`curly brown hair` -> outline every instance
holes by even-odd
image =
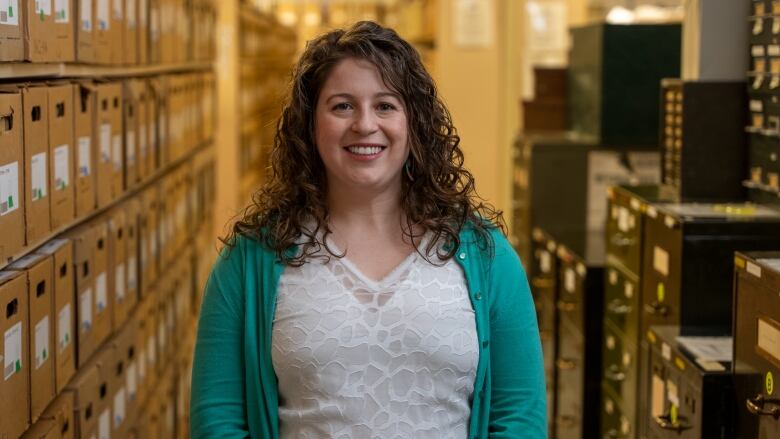
[[[438,95],[432,78],[424,67],[417,51],[393,30],[368,21],[361,21],[348,28],[329,32],[309,42],[293,71],[290,88],[276,130],[267,179],[222,242],[230,247],[238,234],[262,243],[274,251],[282,262],[288,265],[299,266],[324,247],[331,256],[339,257],[328,248],[325,239],[331,231],[328,225],[329,211],[326,202],[327,183],[324,165],[315,145],[315,109],[322,86],[335,65],[347,58],[364,59],[375,65],[386,85],[401,96],[407,117],[410,148],[408,168],[403,177],[401,204],[409,226],[403,231],[421,255],[427,258],[437,242],[452,243],[437,255],[445,260],[452,257],[460,244],[459,232],[468,224],[473,227],[480,242],[493,250],[488,229],[498,227],[505,233],[506,229],[502,214],[476,194],[473,175],[463,167],[464,157],[459,145],[460,140],[448,110]],[[417,246],[417,237],[428,230],[434,234],[423,254]],[[286,250],[300,243],[301,249],[293,255]]]

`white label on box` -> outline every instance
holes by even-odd
[[[110,162],[111,158],[111,127],[110,123],[103,123],[100,128],[100,160],[102,163],[106,163]]]
[[[123,16],[123,0],[113,0],[112,2],[113,18],[116,20],[122,20]]]
[[[137,389],[137,380],[136,363],[132,362],[126,367],[126,379],[127,397],[128,401],[134,401],[136,397]]]
[[[114,397],[113,406],[113,417],[114,421],[113,426],[116,430],[122,423],[125,417],[126,400],[125,399],[125,388],[121,387],[116,393]]]
[[[137,260],[135,256],[131,256],[128,260],[127,264],[127,286],[128,290],[132,291],[137,289]]]
[[[120,264],[116,266],[115,275],[115,293],[118,304],[124,302],[126,282],[125,281],[125,268],[124,264]]]
[[[576,279],[576,275],[574,270],[570,268],[566,268],[564,275],[564,284],[566,291],[570,293],[574,293],[575,291]]]
[[[671,349],[669,345],[665,343],[662,343],[661,347],[662,353],[662,357],[668,361],[671,361]]]
[[[68,23],[70,18],[69,4],[69,0],[54,0],[55,16],[55,23]]]
[[[108,30],[110,27],[109,4],[109,0],[97,0],[97,16],[96,18],[99,30]]]
[[[4,361],[4,378],[6,381],[14,375],[22,370],[23,363],[22,362],[22,333],[23,329],[22,322],[18,322],[4,333],[4,345],[3,349]]]
[[[762,273],[761,267],[747,260],[746,265],[746,271],[754,276],[761,279]]]
[[[147,133],[145,124],[139,127],[139,149],[141,157],[146,157],[147,151]]]
[[[49,338],[50,330],[49,321],[49,317],[46,316],[36,323],[34,330],[35,363],[35,370],[39,369],[46,361],[50,357]]]
[[[150,365],[154,365],[156,362],[156,340],[153,334],[148,340],[147,349],[149,360]]]
[[[80,17],[81,27],[83,31],[90,32],[92,31],[92,0],[88,0],[86,1],[82,1],[79,3],[80,11]]]
[[[31,161],[31,195],[32,201],[36,201],[43,198],[47,195],[47,172],[46,153],[44,152],[33,155]]]
[[[121,134],[117,134],[112,137],[113,157],[113,162],[115,171],[121,171],[123,163],[122,144]]]
[[[0,216],[2,216],[12,212],[18,208],[19,204],[19,183],[18,162],[13,162],[0,167]]]
[[[99,314],[105,310],[107,306],[107,273],[103,272],[96,277],[96,313]]]
[[[85,136],[78,139],[78,146],[79,150],[78,155],[78,171],[80,177],[85,177],[91,174],[91,136]]]
[[[134,131],[127,131],[126,141],[127,153],[127,162],[128,166],[134,165],[136,161],[135,142],[135,135]]]
[[[80,332],[83,333],[90,331],[92,326],[92,290],[93,289],[89,288],[82,293],[81,294],[79,300],[79,312]]]
[[[66,145],[61,145],[55,148],[54,153],[54,168],[55,190],[63,190],[69,186],[70,165],[69,154],[69,145],[65,144]]]
[[[69,345],[72,338],[70,333],[72,324],[72,313],[71,304],[67,303],[58,313],[58,352],[63,352],[65,348]]]
[[[757,339],[756,343],[759,353],[767,354],[769,358],[775,361],[780,361],[780,330],[774,325],[763,318],[758,318],[757,323]]]
[[[653,266],[655,270],[664,276],[668,276],[669,268],[669,256],[668,252],[658,246],[654,246],[653,262]]]
[[[126,22],[129,29],[135,29],[136,25],[136,7],[135,9],[136,3],[134,2],[127,2],[127,8],[126,13],[127,17]]]
[[[19,14],[18,0],[0,0],[0,25],[9,25],[18,26],[19,22],[18,20]]]
[[[98,425],[98,439],[110,439],[110,409],[106,408],[99,416]]]
[[[52,0],[35,0],[35,15],[52,15]]]

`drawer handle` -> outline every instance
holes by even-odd
[[[611,314],[624,315],[628,314],[633,308],[629,305],[623,304],[620,300],[614,299],[607,305],[607,309]]]
[[[772,404],[776,405],[780,404],[780,399],[771,399],[765,398],[761,393],[755,397],[751,399],[749,397],[746,401],[746,404],[748,411],[755,415],[764,416],[772,416],[775,420],[780,419],[780,408],[776,407],[772,407],[771,409],[765,409],[764,404]]]
[[[621,371],[619,367],[613,364],[608,367],[604,372],[604,376],[611,381],[616,382],[621,382],[625,381],[626,377],[625,372]]]
[[[549,279],[535,277],[531,279],[531,283],[534,288],[544,289],[548,289],[553,287],[553,280]]]
[[[619,247],[626,247],[631,246],[635,244],[635,239],[621,236],[619,235],[613,235],[610,240],[613,245]]]
[[[575,311],[577,309],[577,305],[575,302],[571,302],[560,300],[557,303],[557,307],[560,311],[569,312]]]
[[[693,427],[690,425],[685,425],[679,422],[687,419],[684,417],[678,417],[678,422],[671,422],[671,416],[667,414],[667,415],[658,416],[654,417],[654,420],[659,427],[666,430],[676,431],[678,434]]]
[[[576,364],[574,361],[565,359],[557,359],[555,363],[557,369],[562,370],[572,370],[576,368]]]
[[[654,300],[651,304],[645,304],[645,310],[647,314],[653,315],[657,315],[664,316],[668,315],[668,307]]]
[[[603,435],[603,439],[613,439],[623,437],[620,432],[613,428],[608,431]]]

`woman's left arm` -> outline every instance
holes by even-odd
[[[491,392],[489,430],[491,438],[547,438],[547,412],[544,367],[539,333],[534,305],[526,274],[515,251],[502,235],[495,237],[495,257],[491,268],[490,305],[490,330],[491,338],[489,346],[491,365]]]

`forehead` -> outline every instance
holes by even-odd
[[[323,85],[321,92],[323,96],[327,99],[328,95],[344,93],[354,95],[373,95],[377,93],[391,93],[393,92],[385,83],[377,67],[369,61],[361,59],[351,58],[347,58],[338,62],[332,69],[328,75]]]

